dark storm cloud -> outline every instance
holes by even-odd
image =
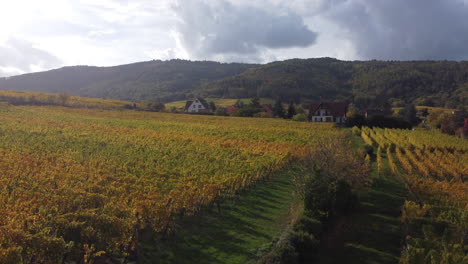
[[[304,23],[302,17],[290,10],[280,13],[273,13],[268,8],[262,9],[252,6],[232,4],[226,1],[218,1],[214,3],[210,1],[182,1],[173,8],[179,20],[177,31],[183,48],[192,56],[199,59],[210,58],[216,55],[222,55],[231,56],[235,54],[242,56],[248,55],[254,58],[265,48],[277,49],[275,48],[305,47],[315,43],[317,34],[309,29]]]
[[[459,60],[468,59],[468,5],[462,0],[344,0],[329,7],[327,16],[347,32],[343,37],[351,40],[360,59],[408,60],[439,59]]]
[[[18,70],[20,72],[29,72],[34,70],[34,67],[47,69],[57,67],[62,64],[61,60],[52,55],[47,52],[37,48],[33,46],[33,44],[25,40],[14,38],[9,38],[4,45],[0,45],[0,68],[4,67]],[[6,75],[6,71],[2,73],[0,69],[0,75]]]

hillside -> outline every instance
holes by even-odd
[[[201,94],[228,98],[259,97],[281,98],[288,100],[303,101],[324,99],[353,101],[359,105],[366,106],[378,106],[387,101],[397,107],[410,102],[421,105],[455,107],[468,104],[468,62],[426,61],[404,62],[393,62],[371,61],[365,62],[357,61],[353,62],[341,61],[329,58],[319,59],[296,59],[272,63],[261,66],[232,77],[206,84],[198,90]]]
[[[388,101],[394,107],[400,107],[407,103],[414,103],[420,105],[454,108],[468,105],[468,62],[442,61],[342,61],[330,58],[296,59],[270,63],[263,65],[209,62],[195,62],[180,60],[144,62],[112,67],[91,67],[85,66],[67,67],[40,73],[35,73],[0,79],[0,90],[19,90],[49,92],[59,92],[66,91],[74,95],[135,101],[148,100],[157,100],[168,102],[188,99],[196,95],[214,98],[248,98],[257,97],[274,99],[280,97],[286,102],[291,100],[304,103],[320,100],[345,100],[363,107],[377,107]]]
[[[185,99],[192,90],[207,81],[215,80],[238,74],[256,65],[232,63],[228,64],[208,61],[196,62],[181,60],[172,60],[170,61],[150,61],[111,67],[98,67],[82,66],[66,67],[50,71],[28,74],[7,78],[0,78],[0,90],[18,90],[56,93],[61,92],[67,92],[73,95],[134,101],[158,99],[164,101],[171,101]]]

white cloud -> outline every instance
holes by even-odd
[[[0,45],[0,71],[3,75],[36,71],[48,69],[60,66],[62,64],[61,60],[49,53],[37,47],[32,43],[23,39],[9,38],[6,42]]]
[[[261,9],[253,5],[241,4],[234,4],[225,0],[213,1],[194,0],[189,2],[181,1],[178,5],[174,6],[174,10],[179,20],[177,24],[177,30],[180,34],[180,41],[185,49],[193,58],[200,59],[242,60],[257,61],[262,58],[261,54],[267,49],[274,49],[296,47],[306,47],[315,43],[316,33],[310,30],[304,23],[303,18],[291,10],[287,9],[277,11],[266,8]]]
[[[175,58],[249,62],[266,62],[291,58],[332,57],[343,59],[468,59],[468,0],[263,0],[126,0],[44,0],[40,1],[20,0],[0,0],[0,74],[7,75],[78,64],[106,66],[155,59],[168,59]]]

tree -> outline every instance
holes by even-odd
[[[364,115],[358,114],[357,113],[347,117],[346,121],[346,125],[349,127],[353,127],[355,126],[360,128],[363,126],[367,126],[367,121]]]
[[[296,108],[297,115],[298,114],[305,114],[305,111],[303,107],[301,106],[303,105],[298,105]]]
[[[284,118],[285,116],[285,112],[282,104],[281,99],[278,98],[275,103],[273,107],[273,115],[276,117]]]
[[[357,115],[359,115],[359,109],[353,104],[349,104],[348,109],[348,113],[347,111],[346,115],[348,118],[352,118],[356,116]]]
[[[214,113],[216,116],[225,116],[227,115],[226,110],[227,109],[223,108],[220,107],[216,109]]]
[[[407,104],[403,109],[400,114],[403,119],[408,122],[413,126],[418,124],[419,122],[419,120],[417,116],[416,115],[417,112],[415,107],[414,104]]]
[[[65,106],[68,101],[70,97],[70,95],[69,94],[65,92],[62,92],[58,94],[58,103],[63,106]]]
[[[151,101],[147,103],[147,110],[152,111],[160,112],[161,111],[165,110],[165,106],[162,102],[156,101]]]
[[[302,122],[307,121],[308,118],[306,117],[308,116],[303,113],[299,113],[301,114],[297,114],[293,116],[292,120],[294,121],[298,121]]]
[[[288,107],[287,114],[287,118],[290,119],[294,117],[297,113],[294,105],[292,101],[291,101]]]
[[[250,105],[254,108],[261,108],[260,99],[256,97],[257,98],[252,98],[251,101]]]
[[[217,108],[214,102],[212,100],[211,102],[210,100],[209,105],[212,111],[216,111]]]
[[[234,105],[235,106],[238,108],[241,108],[245,106],[243,105],[245,105],[243,101],[239,99],[239,101],[238,99]]]

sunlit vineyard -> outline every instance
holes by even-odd
[[[468,230],[468,185],[466,181],[468,176],[468,142],[464,139],[442,134],[436,131],[383,129],[375,128],[362,128],[361,136],[366,143],[379,149],[378,156],[385,149],[390,173],[403,179],[411,195],[404,205],[402,219],[407,227],[406,246],[402,255],[402,263],[466,263],[466,234]]]
[[[102,99],[85,97],[71,96],[66,93],[59,94],[38,92],[22,91],[16,91],[0,90],[0,101],[11,102],[12,104],[25,105],[64,105],[72,107],[94,108],[114,109],[128,107],[132,107],[133,103],[126,101],[107,99]]]
[[[253,119],[182,115],[144,112],[75,109],[56,107],[12,106],[2,105],[0,109],[0,235],[0,262],[7,259],[12,262],[55,263],[70,259],[88,259],[98,255],[120,252],[131,253],[138,239],[138,231],[143,228],[150,228],[161,233],[171,232],[180,218],[192,215],[207,207],[234,196],[240,191],[262,181],[267,180],[293,160],[303,156],[319,141],[326,137],[340,137],[344,134],[329,124],[316,124],[292,122],[274,119]]]

